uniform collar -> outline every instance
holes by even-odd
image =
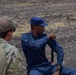
[[[7,43],[7,41],[1,38],[0,39],[0,43]]]

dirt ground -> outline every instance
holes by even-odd
[[[63,65],[66,66],[67,66],[71,67],[76,68],[76,56],[75,58],[76,52],[76,2],[68,3],[68,2],[66,3],[62,2],[56,3],[52,3],[48,1],[47,3],[46,1],[48,0],[45,0],[42,4],[42,1],[39,5],[39,2],[35,1],[34,3],[34,1],[18,2],[9,2],[0,4],[0,16],[7,16],[12,18],[16,20],[19,24],[19,25],[16,32],[14,34],[13,40],[10,41],[10,43],[14,45],[19,49],[23,56],[22,50],[21,47],[20,38],[23,32],[24,33],[30,31],[30,26],[29,22],[31,17],[34,16],[38,16],[43,17],[48,24],[48,28],[47,26],[45,32],[47,33],[54,32],[56,34],[57,38],[57,40],[61,45],[64,49],[65,54],[64,59]],[[50,61],[50,58],[51,50],[47,45],[46,50],[46,55],[49,61]],[[55,55],[55,63],[56,61],[56,53]],[[23,55],[24,58],[25,60],[25,58]]]

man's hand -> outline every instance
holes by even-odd
[[[53,75],[59,75],[59,70],[55,72],[54,71]]]
[[[59,75],[60,71],[60,67],[61,69],[60,65],[57,65],[57,70],[52,74],[55,75]]]
[[[49,39],[55,39],[56,37],[57,36],[53,33],[49,33],[51,34],[48,34]]]

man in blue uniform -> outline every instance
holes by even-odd
[[[43,27],[47,26],[47,25],[42,18],[38,17],[32,17],[30,21],[31,29],[31,31],[22,35],[21,40],[23,51],[26,57],[27,63],[27,65],[28,75],[60,75],[58,74],[63,75],[76,75],[76,70],[71,68],[63,67],[62,64],[64,56],[64,51],[63,49],[58,43],[54,38],[53,40],[54,36],[54,35],[51,34],[51,33],[47,35],[47,34],[44,33],[45,28]],[[47,43],[53,50],[53,51],[57,53],[57,64],[53,65],[48,61],[45,54],[45,49]]]

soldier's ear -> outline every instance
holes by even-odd
[[[12,36],[13,32],[11,31],[10,31],[7,33],[7,37],[10,38]]]

